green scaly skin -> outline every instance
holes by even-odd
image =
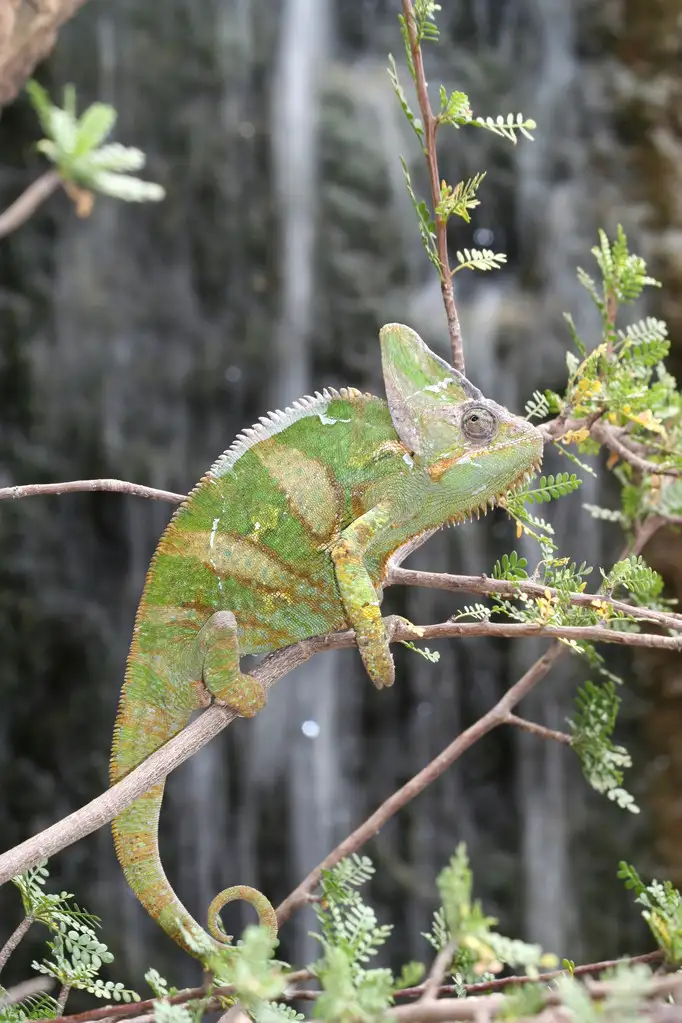
[[[255,678],[240,671],[240,656],[270,652],[304,639],[353,627],[366,670],[377,689],[394,683],[394,667],[380,606],[388,561],[398,562],[436,529],[479,512],[525,479],[538,465],[542,452],[542,436],[532,425],[484,397],[468,380],[430,351],[413,330],[392,323],[380,331],[386,401],[354,390],[326,391],[274,414],[236,439],[177,510],[155,551],[139,606],[115,731],[111,767],[112,784],[121,779],[184,727],[193,711],[212,700],[228,705],[244,718],[254,716],[266,702],[265,690]],[[162,782],[138,799],[113,822],[116,851],[129,884],[142,904],[174,940],[189,951],[181,927],[218,947],[226,943],[217,914],[224,903],[241,897],[254,905],[262,922],[276,935],[275,910],[260,892],[243,886],[225,890],[212,902],[209,914],[210,937],[188,913],[171,888],[160,862],[157,835],[163,788]]]

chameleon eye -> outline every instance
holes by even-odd
[[[497,429],[497,419],[491,410],[482,406],[473,406],[466,410],[462,418],[462,431],[467,439],[480,442],[491,440]]]

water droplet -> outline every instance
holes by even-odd
[[[225,378],[228,383],[238,383],[242,377],[242,371],[237,365],[232,365],[227,367],[224,374]]]
[[[320,734],[320,725],[315,721],[311,720],[307,720],[302,723],[301,728],[302,733],[308,738],[313,739],[317,738]]]

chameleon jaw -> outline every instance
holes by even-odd
[[[472,508],[469,512],[463,513],[448,520],[448,525],[456,525],[461,524],[467,521],[473,521],[474,514],[477,520],[480,519],[481,512],[485,515],[489,508],[497,507],[501,499],[505,497],[507,493],[516,491],[520,487],[529,481],[539,470],[541,466],[541,458],[540,456],[531,468],[521,473],[510,485],[505,493],[488,499],[476,507]]]

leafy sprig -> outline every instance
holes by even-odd
[[[660,949],[664,952],[667,962],[679,967],[682,963],[682,894],[668,881],[660,882],[655,879],[647,885],[643,882],[635,868],[622,860],[619,864],[618,877],[624,881],[625,887],[635,893],[635,902],[643,907],[642,916],[647,923]]]
[[[633,797],[622,787],[623,771],[631,766],[631,757],[624,747],[612,744],[612,737],[621,700],[616,693],[614,681],[608,680],[598,686],[587,680],[577,693],[575,717],[568,722],[571,734],[571,747],[579,758],[584,776],[590,785],[597,791],[604,794],[622,808],[634,813],[640,812]]]
[[[557,964],[557,957],[543,952],[540,946],[505,937],[494,930],[497,920],[485,914],[479,901],[473,898],[473,878],[465,845],[461,843],[447,865],[438,876],[437,885],[441,898],[441,905],[434,913],[431,931],[422,935],[438,953],[449,945],[454,949],[450,968],[455,984],[462,992],[465,984],[472,983],[499,972],[507,965],[523,969],[530,975],[542,968],[550,968]]]
[[[97,192],[130,202],[158,201],[164,198],[164,189],[158,184],[142,180],[131,173],[143,168],[146,158],[141,150],[116,143],[104,144],[114,127],[117,116],[114,107],[103,103],[94,103],[77,117],[75,91],[71,85],[64,89],[64,105],[60,108],[52,102],[47,91],[35,81],[29,81],[26,89],[46,136],[36,146],[55,166],[62,179],[90,192]]]

